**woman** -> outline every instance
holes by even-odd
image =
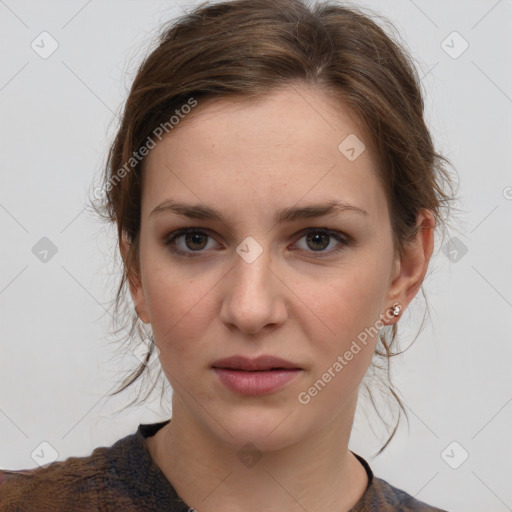
[[[49,510],[302,511],[437,510],[374,476],[366,460],[347,449],[359,392],[367,370],[390,358],[398,320],[421,288],[433,250],[435,228],[443,225],[442,212],[450,197],[442,188],[449,178],[425,125],[418,77],[406,53],[375,23],[355,9],[325,2],[310,8],[299,0],[235,0],[199,7],[164,30],[159,46],[145,59],[133,83],[105,171],[101,211],[117,225],[124,272],[118,293],[127,282],[138,318],[152,328],[152,344],[144,362],[123,389],[137,380],[155,350],[173,391],[171,420],[144,426],[112,446],[98,448],[88,457],[74,457],[32,470],[0,473],[0,510]]]

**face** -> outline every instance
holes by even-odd
[[[323,432],[351,424],[358,388],[371,360],[378,337],[374,333],[387,321],[379,322],[397,300],[404,307],[412,297],[410,283],[394,253],[388,207],[368,145],[357,158],[340,143],[354,134],[364,144],[364,137],[351,113],[320,90],[299,86],[279,89],[257,101],[227,99],[204,101],[151,150],[145,161],[140,242],[140,281],[130,289],[142,320],[151,324],[163,369],[173,389],[173,417],[226,443],[240,446],[250,440],[262,450],[282,447]],[[264,355],[282,358],[297,370],[242,373],[242,369],[219,370],[212,367],[216,361],[238,355],[251,359]],[[319,210],[334,202],[343,206],[322,214]],[[169,205],[182,204],[181,213]]]

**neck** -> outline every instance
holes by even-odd
[[[244,511],[301,511],[348,510],[355,505],[366,489],[368,481],[365,469],[348,449],[348,445],[357,398],[329,424],[297,443],[278,450],[243,454],[239,448],[223,443],[188,413],[181,402],[173,399],[173,416],[171,422],[146,441],[153,459],[184,501],[199,512],[209,512],[221,510],[225,512]]]

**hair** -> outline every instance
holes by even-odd
[[[417,218],[421,209],[429,209],[435,218],[437,228],[447,228],[446,214],[453,197],[447,187],[453,187],[448,167],[451,161],[436,152],[425,121],[421,82],[411,57],[398,40],[384,30],[359,8],[328,1],[307,5],[303,0],[234,0],[212,3],[206,2],[162,27],[155,50],[144,57],[133,82],[102,175],[102,198],[92,207],[105,221],[116,224],[118,244],[124,237],[129,243],[129,250],[122,256],[122,275],[118,286],[113,317],[124,329],[131,315],[131,326],[126,341],[133,343],[135,330],[142,341],[149,336],[139,327],[139,317],[131,306],[121,313],[121,305],[130,301],[125,284],[140,276],[139,249],[143,171],[144,153],[141,148],[148,147],[153,135],[169,132],[173,127],[169,120],[173,112],[183,117],[184,105],[210,98],[259,98],[281,86],[308,85],[330,94],[341,106],[348,107],[360,122],[367,144],[372,150],[388,203],[395,251],[402,256],[405,247],[418,233]],[[384,369],[385,385],[399,406],[395,427],[378,454],[386,447],[396,432],[402,413],[407,413],[391,382],[389,358],[402,352],[393,351],[397,341],[397,324],[381,330],[371,369]],[[153,337],[145,359],[123,382],[114,394],[120,393],[144,375],[155,347]],[[388,20],[372,11],[372,15],[395,29]],[[371,387],[364,383],[372,403],[376,407]]]

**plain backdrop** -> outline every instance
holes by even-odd
[[[1,164],[0,209],[0,468],[17,469],[37,467],[35,453],[43,451],[59,459],[90,454],[95,447],[106,446],[135,431],[139,423],[150,423],[169,418],[156,395],[145,405],[118,412],[134,396],[131,392],[109,400],[105,397],[139,360],[127,353],[122,365],[114,359],[115,345],[108,333],[118,267],[114,263],[115,231],[97,222],[84,207],[93,181],[99,176],[121,107],[137,67],[160,26],[197,3],[148,0],[88,0],[46,1],[0,0],[0,131]],[[427,120],[438,150],[453,161],[460,178],[461,210],[446,248],[437,247],[425,285],[432,316],[412,347],[394,363],[395,381],[409,412],[409,429],[405,422],[384,454],[373,457],[382,440],[374,437],[364,403],[357,416],[350,448],[368,459],[376,475],[422,500],[455,512],[512,510],[512,384],[512,153],[512,1],[375,0],[358,2],[389,18],[416,60],[425,94]],[[399,323],[405,344],[415,336],[425,306],[421,296],[413,302]],[[47,261],[40,260],[41,247],[49,251]]]

